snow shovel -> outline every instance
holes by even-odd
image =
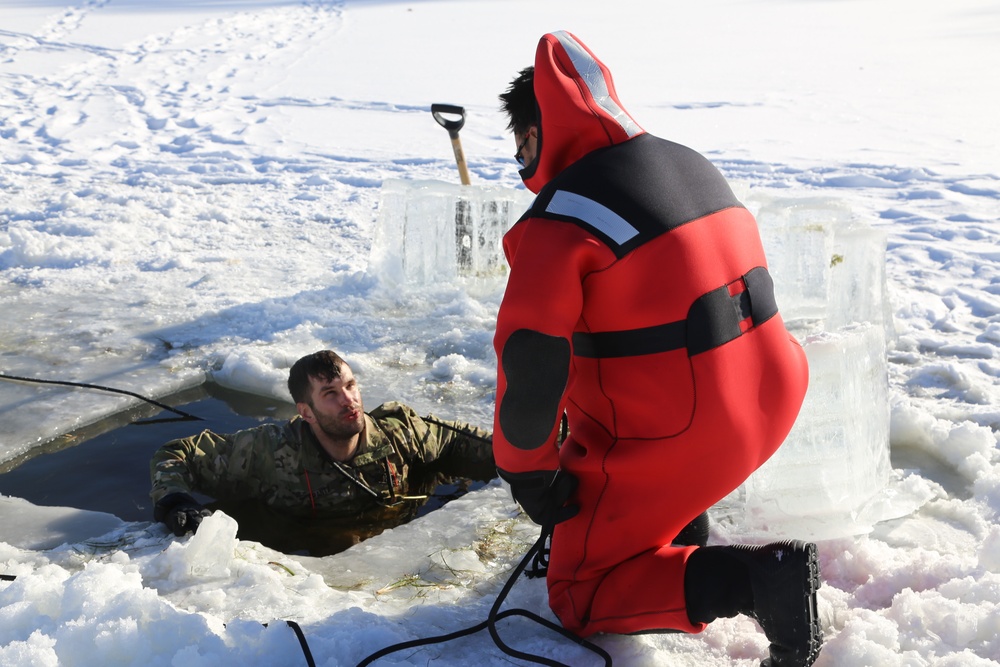
[[[459,136],[459,130],[464,126],[465,118],[465,110],[461,106],[446,104],[431,104],[431,112],[436,122],[448,131],[459,171],[462,184],[468,185],[471,183]]]
[[[502,237],[534,199],[530,191],[494,186],[472,185],[458,134],[465,122],[464,107],[448,104],[431,104],[431,111],[436,122],[449,131],[462,184],[437,181],[390,180],[383,182],[380,210],[372,252],[372,266],[395,281],[419,284],[453,280],[459,277],[501,277],[506,271],[502,248]]]

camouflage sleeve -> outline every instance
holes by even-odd
[[[492,436],[489,431],[464,422],[444,420],[431,415],[422,418],[410,407],[397,403],[387,403],[372,412],[372,418],[383,418],[381,425],[386,432],[397,431],[392,437],[403,455],[410,461],[429,465],[433,464],[444,472],[479,479],[491,479],[496,476],[492,445]]]
[[[246,497],[254,494],[260,476],[254,469],[262,451],[270,450],[270,444],[277,435],[272,428],[266,426],[223,435],[206,430],[197,435],[168,442],[155,452],[150,463],[152,489],[150,495],[154,503],[166,495],[175,492],[189,493],[196,492],[216,498]]]

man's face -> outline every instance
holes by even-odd
[[[515,158],[522,169],[533,162],[537,154],[537,126],[531,126],[524,134],[515,133],[514,136],[516,151]]]
[[[310,402],[306,404],[299,404],[299,410],[305,420],[334,439],[347,439],[361,432],[365,425],[363,405],[358,384],[350,368],[346,364],[341,367],[341,377],[328,380],[310,376]]]

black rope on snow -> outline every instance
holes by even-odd
[[[130,391],[93,384],[22,377],[0,373],[0,379],[31,383],[57,385],[71,387],[92,389],[121,394],[133,397],[176,414],[180,415],[181,419],[159,420],[148,420],[136,423],[146,424],[159,423],[167,421],[203,421],[201,418]]]
[[[308,667],[316,667],[316,664],[312,655],[304,634],[299,625],[295,621],[289,620],[285,620],[286,625],[292,629],[297,637]],[[269,628],[269,623],[261,623],[264,628]],[[224,623],[222,627],[227,627]]]
[[[547,534],[543,532],[534,550],[534,555],[531,568],[524,573],[527,578],[542,578],[547,576],[552,535],[550,530]]]
[[[286,620],[286,624],[291,627],[297,637],[307,663],[308,667],[316,667],[316,664],[314,660],[303,632],[298,624],[294,621],[290,620]]]
[[[521,652],[507,645],[500,636],[496,628],[496,622],[512,616],[524,616],[556,632],[577,644],[586,648],[602,658],[606,667],[612,667],[612,658],[604,649],[576,635],[556,624],[532,612],[522,609],[510,609],[500,612],[500,608],[519,576],[525,569],[530,561],[534,559],[533,569],[527,576],[540,576],[547,564],[548,549],[545,545],[551,536],[552,526],[543,526],[541,534],[516,567],[502,589],[492,607],[486,620],[478,624],[448,634],[399,643],[382,649],[370,655],[358,663],[357,667],[366,667],[375,661],[387,655],[403,650],[435,644],[444,643],[488,629],[491,637],[498,648],[508,655],[523,660],[552,667],[572,667],[563,663],[544,657]]]

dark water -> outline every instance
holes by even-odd
[[[213,384],[206,384],[159,401],[202,419],[202,421],[174,421],[175,414],[152,406],[144,405],[66,435],[47,445],[34,449],[26,456],[0,465],[0,494],[24,498],[38,505],[72,507],[110,513],[128,521],[152,520],[152,507],[150,498],[149,462],[155,450],[169,440],[188,436],[206,429],[226,433],[272,421],[280,421],[295,415],[294,406],[223,388]]]
[[[269,422],[283,421],[295,415],[295,406],[209,384],[158,401],[202,419],[186,422],[170,412],[147,404],[64,436],[19,458],[0,465],[0,494],[23,498],[37,505],[72,507],[114,514],[126,521],[153,521],[150,491],[149,463],[154,451],[167,441],[210,429],[219,433],[228,433]],[[443,477],[432,483],[428,502],[360,525],[329,523],[292,524],[249,502],[212,504],[240,521],[240,538],[257,540],[282,551],[307,553],[318,556],[335,553],[385,529],[424,514],[484,483]],[[209,503],[212,499],[199,495],[201,502]]]

